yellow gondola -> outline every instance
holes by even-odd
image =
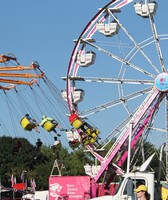
[[[42,127],[47,131],[49,132],[53,130],[57,125],[58,124],[54,124],[50,121],[46,121]]]
[[[99,132],[99,130],[91,130],[91,133],[90,133],[93,138],[96,138],[98,136]]]
[[[82,138],[82,142],[84,145],[93,144],[96,142],[98,134],[100,133],[98,132],[100,131],[96,130],[87,129],[85,133],[85,137]]]
[[[83,124],[83,122],[79,119],[75,119],[71,124],[74,128],[79,129]]]
[[[32,131],[32,130],[36,125],[36,124],[31,122],[25,117],[21,119],[20,123],[24,129],[28,131]]]
[[[69,121],[71,124],[75,129],[79,129],[83,124],[84,122],[79,118],[77,114],[73,113],[75,114],[73,114],[69,117]]]
[[[93,138],[87,137],[83,139],[82,138],[82,142],[85,146],[91,144],[93,144],[97,141]]]
[[[90,136],[90,137],[95,139],[95,137],[96,139],[99,133],[99,130],[93,129],[88,128],[85,133],[86,133],[86,135]]]
[[[89,145],[89,141],[88,137],[84,137],[86,138],[82,138],[82,143],[85,145]]]

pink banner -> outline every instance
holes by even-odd
[[[69,200],[90,199],[90,177],[88,176],[50,176],[49,181],[49,200],[59,200],[65,198],[63,199]]]

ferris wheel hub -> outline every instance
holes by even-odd
[[[167,92],[168,90],[168,73],[162,72],[164,73],[159,74],[156,78],[155,81],[155,85],[158,90],[162,92]]]

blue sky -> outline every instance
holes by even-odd
[[[60,88],[65,85],[61,82],[60,77],[65,75],[67,68],[71,52],[74,45],[73,40],[77,38],[82,30],[86,24],[97,11],[97,9],[103,5],[106,1],[76,1],[78,0],[70,1],[57,1],[53,0],[47,1],[39,1],[41,0],[33,1],[34,0],[26,1],[22,1],[20,0],[16,2],[7,0],[2,2],[2,9],[0,14],[2,22],[1,35],[1,52],[11,52],[17,56],[20,62],[28,65],[33,60],[37,60],[43,67],[46,71],[47,75],[51,76],[52,73],[52,78],[57,84],[58,82]]]
[[[98,12],[98,8],[102,7],[109,2],[108,1],[100,0],[87,0],[83,1],[79,0],[67,1],[59,1],[53,0],[47,1],[33,0],[25,1],[21,0],[13,1],[11,0],[1,1],[1,10],[0,14],[1,24],[1,30],[0,34],[1,38],[1,54],[9,52],[14,54],[22,65],[28,65],[35,60],[39,62],[47,77],[49,77],[60,90],[65,88],[65,82],[60,78],[66,75],[69,59],[74,46],[73,40],[77,39],[83,29],[93,16]],[[126,16],[123,22],[127,22],[129,30],[138,38],[147,32],[143,30],[140,34],[133,25],[138,25],[133,17],[129,13],[129,7],[124,9]],[[159,29],[164,31],[167,27],[165,14],[168,2],[167,1],[163,2],[158,0],[159,8],[162,11],[157,19],[159,23]],[[49,140],[45,141],[45,137],[43,138],[44,142],[51,144],[53,140],[53,136],[50,133]],[[110,128],[104,131],[103,129],[110,125],[108,125],[104,126],[101,131],[103,131],[105,136],[108,132]],[[35,143],[37,136],[30,138],[31,143]],[[67,146],[66,137],[62,137],[63,143]],[[88,106],[93,100],[87,97],[88,103],[87,101]],[[98,124],[101,124],[101,118],[97,119]],[[114,109],[114,113],[119,112],[118,108]],[[93,69],[93,73],[98,72]],[[100,94],[105,91],[100,90]],[[84,103],[81,107],[85,107]],[[95,120],[94,123],[98,126],[96,122]]]

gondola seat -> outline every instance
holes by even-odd
[[[46,121],[43,125],[42,127],[47,131],[49,132],[53,130],[57,125],[58,124],[54,124],[50,121]]]
[[[83,124],[83,122],[79,119],[75,119],[71,124],[75,129],[79,129]]]
[[[32,130],[36,125],[36,124],[31,122],[25,117],[21,119],[20,123],[25,130],[28,131],[32,131]]]

